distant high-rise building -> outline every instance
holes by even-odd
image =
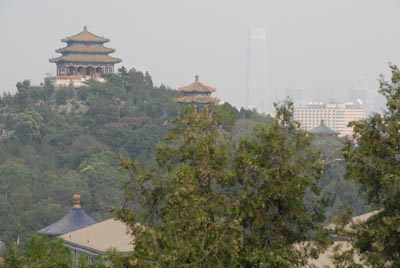
[[[352,127],[347,126],[349,122],[354,121],[360,120],[365,118],[365,108],[360,105],[348,102],[349,103],[333,103],[313,102],[301,107],[296,107],[294,110],[294,119],[300,122],[302,127],[308,131],[320,125],[322,120],[325,126],[331,127],[334,131],[338,132],[339,136],[345,136],[352,135],[353,131]]]
[[[266,29],[262,27],[255,27],[251,28],[250,35],[248,56],[247,69],[247,108],[251,109],[255,109],[259,112],[266,113],[272,112],[272,101],[267,91],[267,60],[266,37]]]

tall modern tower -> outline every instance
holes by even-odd
[[[270,98],[267,93],[267,60],[266,37],[266,29],[262,27],[255,27],[250,29],[249,52],[248,50],[247,68],[247,99],[246,108],[251,109],[255,109],[259,112],[264,113],[272,113],[272,102]]]

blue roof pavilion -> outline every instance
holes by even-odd
[[[321,120],[321,124],[318,126],[308,131],[311,134],[322,136],[330,136],[334,137],[338,136],[339,133],[335,131],[329,127],[325,125],[323,120]]]
[[[73,206],[71,210],[62,218],[58,221],[38,231],[39,235],[57,236],[89,226],[96,223],[93,219],[84,212],[80,205],[80,195],[73,195]]]

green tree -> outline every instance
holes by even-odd
[[[28,267],[37,268],[51,268],[55,267],[64,268],[70,268],[72,263],[72,255],[70,249],[64,246],[62,240],[58,238],[56,239],[50,239],[45,236],[34,235],[29,241],[25,250],[23,257],[24,262]]]
[[[71,268],[72,264],[72,257],[70,249],[64,246],[61,239],[50,239],[44,236],[33,235],[28,242],[25,250],[22,255],[18,255],[18,248],[16,244],[12,243],[9,246],[6,252],[5,257],[6,267],[15,268],[25,267],[40,268],[51,268],[55,267],[64,268]]]
[[[216,109],[202,110],[200,114],[188,109],[179,115],[172,130],[167,134],[165,143],[160,145],[157,152],[157,169],[150,172],[142,172],[134,162],[121,159],[121,169],[130,171],[131,181],[125,191],[126,204],[123,208],[114,210],[119,218],[129,224],[136,238],[135,251],[129,262],[136,267],[299,267],[305,264],[308,257],[317,255],[328,243],[326,235],[320,224],[324,219],[323,210],[324,204],[318,196],[319,191],[318,182],[322,169],[322,164],[319,160],[319,153],[311,147],[311,140],[292,118],[293,106],[292,102],[286,102],[277,108],[277,115],[268,126],[258,126],[253,136],[242,141],[237,148],[232,151],[230,137],[225,131],[223,123],[227,122]],[[309,201],[307,207],[305,201],[307,191],[313,191],[315,202]]]
[[[242,225],[245,231],[243,235],[243,247],[240,254],[243,267],[299,267],[305,264],[308,257],[317,255],[318,250],[323,248],[327,240],[320,223],[324,220],[324,204],[318,196],[319,192],[318,181],[322,173],[322,165],[319,159],[319,153],[312,148],[310,138],[305,131],[300,129],[299,124],[293,120],[293,103],[287,99],[281,106],[276,105],[276,115],[268,126],[257,126],[254,131],[254,135],[241,141],[236,149],[235,162],[239,186],[238,197],[240,201],[240,211],[242,215]],[[307,207],[305,201],[307,190],[314,192],[316,202],[309,201]],[[301,244],[307,241],[314,241],[315,243]]]
[[[130,261],[135,267],[237,267],[237,257],[241,242],[241,236],[242,230],[237,215],[238,200],[235,200],[229,191],[232,181],[231,171],[229,167],[230,152],[229,147],[229,140],[221,124],[223,120],[215,110],[210,108],[208,114],[204,108],[200,113],[194,113],[192,109],[186,108],[178,117],[173,128],[166,137],[166,142],[158,148],[157,156],[158,170],[148,174],[140,174],[137,167],[133,162],[122,160],[121,164],[122,168],[133,172],[134,176],[126,191],[126,199],[136,204],[133,210],[127,208],[120,210],[116,210],[118,216],[130,225],[135,236],[135,251]]]
[[[17,90],[19,90],[23,89],[28,90],[30,85],[31,85],[31,81],[28,79],[25,80],[21,82],[17,82],[16,86]]]
[[[128,71],[126,67],[125,66],[121,66],[123,67],[118,68],[117,72],[118,74],[122,79],[126,81],[128,77]]]
[[[38,112],[34,111],[25,111],[27,112],[20,113],[18,117],[18,123],[16,127],[16,131],[15,132],[21,142],[25,144],[31,141],[35,141],[40,142],[44,134],[44,125],[43,118]]]
[[[72,97],[73,93],[73,88],[67,87],[63,87],[59,89],[55,92],[55,100],[57,105],[65,105],[70,98]]]
[[[400,113],[400,71],[396,65],[390,65],[392,73],[391,81],[385,81],[381,75],[380,84],[380,92],[386,99],[386,110],[381,114],[374,113],[365,120],[353,122],[355,142],[347,144],[344,153],[347,163],[348,169],[347,178],[361,184],[362,190],[366,191],[367,197],[370,203],[382,208],[379,213],[358,226],[353,245],[358,249],[371,267],[400,267],[400,168],[400,127],[399,123]]]
[[[18,110],[21,111],[25,110],[29,105],[31,102],[29,91],[30,84],[31,84],[30,80],[24,80],[23,82],[19,82],[16,84],[17,90],[16,99],[18,106]]]
[[[150,75],[146,70],[144,77],[145,89],[148,90],[152,90],[153,88],[153,82],[151,77]]]
[[[23,266],[23,262],[18,252],[18,245],[13,242],[11,242],[7,249],[5,253],[5,267],[14,268],[22,268]]]

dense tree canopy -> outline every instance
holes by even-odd
[[[238,110],[226,102],[205,113],[178,113],[179,108],[173,100],[178,93],[164,85],[154,86],[150,73],[122,68],[117,75],[108,75],[105,84],[90,80],[85,87],[75,88],[71,86],[55,88],[47,79],[42,86],[31,86],[28,80],[19,83],[16,95],[4,94],[0,100],[0,240],[8,243],[19,239],[23,247],[32,233],[62,217],[71,208],[71,196],[76,193],[82,194],[82,206],[96,221],[110,217],[109,206],[120,204],[124,198],[123,185],[132,182],[128,176],[119,174],[118,155],[135,161],[121,161],[135,174],[133,183],[126,192],[131,214],[121,211],[120,216],[130,223],[137,221],[151,227],[141,237],[150,244],[137,244],[143,249],[134,257],[144,265],[145,258],[169,265],[185,262],[191,265],[225,267],[286,267],[293,261],[299,265],[311,252],[300,256],[290,245],[310,239],[320,240],[319,223],[323,218],[321,207],[315,205],[318,191],[317,182],[322,167],[317,155],[310,147],[310,139],[290,117],[293,106],[284,104],[274,118],[243,109]],[[324,175],[322,187],[336,185],[330,189],[349,189],[339,180],[345,171],[344,165],[337,169],[332,166]],[[357,204],[356,194],[350,192],[339,196],[345,205]],[[187,250],[173,253],[175,240]],[[161,232],[168,232],[164,239],[158,239]],[[167,258],[165,253],[171,253],[174,258]],[[170,225],[162,225],[167,219]]]
[[[392,76],[390,81],[385,81],[382,76],[380,83],[380,91],[386,98],[386,110],[381,114],[374,113],[365,120],[353,123],[355,142],[348,144],[345,150],[345,155],[348,165],[348,178],[360,183],[367,194],[368,201],[382,208],[380,212],[359,227],[354,239],[354,245],[366,259],[366,263],[373,267],[400,267],[400,187],[400,167],[399,163],[400,141],[400,72],[397,66],[391,65]]]
[[[150,74],[124,68],[116,75],[107,76],[106,83],[89,81],[85,87],[75,88],[71,86],[55,88],[47,79],[43,86],[31,86],[28,80],[17,83],[18,91],[15,95],[5,94],[0,99],[0,241],[9,242],[19,237],[22,244],[26,243],[30,234],[57,220],[71,208],[71,196],[75,193],[82,194],[82,204],[87,213],[97,220],[110,217],[109,206],[122,202],[123,193],[122,188],[124,181],[118,170],[118,156],[122,155],[135,160],[142,166],[151,167],[155,162],[154,157],[156,145],[163,140],[165,133],[171,128],[171,124],[177,113],[178,106],[173,100],[177,93],[165,86],[154,86]],[[250,111],[239,111],[229,105],[224,105],[218,108],[232,115],[226,124],[232,128],[237,120],[252,117],[255,122],[261,117]]]
[[[221,116],[217,110],[209,108],[194,114],[192,110],[184,110],[177,118],[174,126],[166,137],[166,143],[159,145],[157,152],[157,166],[155,170],[142,172],[134,162],[121,159],[121,168],[130,172],[131,180],[125,191],[127,204],[121,209],[115,209],[117,216],[130,225],[136,238],[135,251],[131,259],[135,267],[300,267],[325,244],[326,238],[320,224],[324,219],[322,202],[310,203],[306,207],[305,198],[307,190],[311,190],[318,197],[318,180],[321,174],[322,168],[318,152],[312,149],[310,137],[292,119],[293,107],[291,102],[287,102],[277,108],[277,114],[269,126],[256,126],[254,134],[240,141],[239,145],[232,145]]]

